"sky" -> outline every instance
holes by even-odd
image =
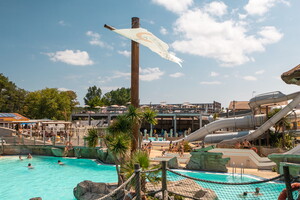
[[[11,80],[19,87],[29,91],[35,91],[47,88],[57,88],[62,91],[67,90],[75,91],[82,106],[88,88],[95,85],[101,88],[103,94],[121,87],[130,87],[131,58],[131,41],[103,27],[107,24],[119,29],[131,28],[131,17],[139,17],[141,27],[146,29],[168,44],[170,52],[183,60],[182,67],[175,63],[162,58],[144,46],[140,46],[140,104],[167,102],[167,104],[188,102],[193,103],[211,103],[215,101],[220,102],[224,108],[229,106],[230,101],[247,101],[256,95],[269,92],[280,91],[286,94],[298,91],[298,86],[285,84],[280,78],[281,74],[300,64],[299,50],[300,20],[300,0],[225,0],[221,1],[197,0],[132,0],[128,1],[116,0],[43,0],[1,0],[0,5],[0,72]]]

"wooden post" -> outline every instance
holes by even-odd
[[[140,173],[141,168],[140,170],[140,165],[138,164],[134,164],[135,172],[135,184],[136,182],[135,188],[136,196],[136,200],[141,200],[141,181],[140,175],[141,171]]]
[[[167,161],[162,161],[162,188],[163,200],[167,200],[168,199],[167,184]]]
[[[140,107],[139,106],[139,43],[132,41],[131,44],[131,104],[136,108]],[[139,124],[135,124],[133,127],[133,135],[131,151],[133,152],[137,150],[139,138]],[[133,16],[132,21],[132,28],[138,28],[140,27],[139,18]]]
[[[293,200],[292,192],[291,187],[291,183],[290,176],[289,167],[287,166],[283,166],[284,179],[286,187],[286,191],[288,199],[289,200]]]

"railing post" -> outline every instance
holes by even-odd
[[[22,146],[23,145],[25,145],[24,136],[25,135],[21,135]]]
[[[286,189],[288,200],[293,200],[292,192],[291,187],[291,182],[289,168],[288,166],[283,166],[284,180],[285,181]]]
[[[140,166],[139,164],[135,164],[134,166],[135,170],[135,184],[136,182],[135,188],[136,196],[136,200],[141,200],[141,179],[140,174],[141,174],[140,170]]]
[[[163,200],[167,200],[168,199],[167,184],[167,161],[162,161],[162,188]]]
[[[45,130],[43,130],[43,143],[45,146]]]

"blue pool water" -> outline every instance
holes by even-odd
[[[99,165],[92,160],[84,159],[63,158],[42,156],[35,156],[31,159],[23,158],[23,161],[20,161],[17,156],[6,156],[0,158],[0,200],[25,200],[34,197],[41,197],[45,200],[75,200],[73,193],[73,189],[80,181],[89,180],[97,182],[117,182],[117,176],[114,165]],[[286,186],[282,183],[263,183],[261,184],[236,186],[230,185],[221,185],[210,183],[196,182],[205,188],[209,188],[215,191],[219,199],[223,200],[238,199],[252,199],[271,200],[276,199],[281,191]],[[193,177],[208,180],[222,182],[250,182],[258,180],[248,176],[233,176],[229,174],[204,173],[192,171],[178,170],[178,172]],[[262,196],[255,196],[250,193],[246,198],[238,196],[244,192],[254,192],[256,187],[260,187]],[[175,181],[184,179],[180,176],[168,173],[168,181]],[[61,166],[56,163],[59,159],[66,164]],[[28,169],[27,165],[30,162],[35,169]]]
[[[271,182],[255,184],[239,185],[230,185],[210,183],[199,181],[195,181],[200,185],[205,188],[209,188],[215,191],[219,199],[223,200],[240,199],[244,199],[251,200],[249,199],[264,200],[273,200],[277,199],[281,191],[285,188],[285,184],[282,182]],[[184,174],[191,177],[207,180],[219,182],[230,183],[252,182],[262,180],[248,175],[241,176],[237,174],[233,177],[231,174],[213,173],[201,173],[194,171],[177,170],[177,172]],[[176,175],[169,173],[168,175],[170,180],[180,180],[183,178]],[[257,196],[250,192],[254,192],[258,186],[262,195]],[[293,194],[294,199],[297,199],[298,193],[296,190]],[[242,196],[243,192],[249,192],[246,197]]]
[[[34,156],[33,159],[29,159],[23,158],[23,161],[20,161],[17,156],[6,156],[0,158],[0,200],[25,200],[34,197],[42,197],[43,200],[75,200],[73,193],[73,189],[80,181],[89,180],[97,182],[117,182],[117,176],[114,165],[99,165],[92,160],[82,159],[62,158],[42,156]],[[27,169],[27,163],[31,163],[34,169]],[[57,164],[58,159],[66,164],[62,166]]]
[[[147,141],[151,141],[149,140],[154,141],[164,141],[166,140],[162,137],[158,137],[158,139],[157,139],[154,137],[148,137],[148,140],[144,140]]]

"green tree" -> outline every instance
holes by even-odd
[[[138,108],[133,107],[135,106],[130,105],[128,108],[128,112],[125,114],[130,121],[132,122],[132,130],[136,125],[138,128],[138,130],[140,130],[141,124],[145,122],[150,124],[155,125],[157,124],[157,119],[155,118],[157,114],[155,111],[149,108],[144,109]],[[141,142],[139,139],[139,135],[133,135],[132,142],[132,147],[131,151],[133,152],[137,150],[137,148],[141,147]],[[130,132],[133,133],[133,132],[134,131]]]
[[[138,150],[139,151],[134,152],[134,153],[130,160],[129,160],[121,166],[121,172],[127,180],[132,174],[133,174],[135,170],[134,166],[135,164],[139,164],[142,171],[157,169],[161,166],[160,165],[156,165],[152,166],[150,164],[149,154],[148,156],[147,152]],[[159,179],[157,175],[159,172],[160,171],[154,171],[156,172],[148,173],[141,173],[141,188],[143,192],[146,192],[146,186],[147,180],[148,180],[153,183],[160,181],[160,177]],[[133,186],[135,183],[135,179],[133,182]]]
[[[135,123],[139,128],[141,124],[144,120],[149,123],[156,124],[157,120],[155,119],[156,113],[150,109],[137,109],[131,105],[130,105],[127,113],[118,116],[108,128],[108,133],[105,137],[105,142],[108,148],[112,153],[114,157],[116,163],[116,167],[119,179],[119,183],[121,183],[123,179],[119,170],[118,165],[120,164],[122,169],[122,164],[128,162],[128,153],[131,146],[132,142],[137,142],[137,141],[132,134],[132,129]],[[135,154],[132,154],[133,158]],[[135,152],[135,148],[133,152]]]
[[[18,88],[15,84],[2,74],[0,74],[0,112],[16,112],[22,114],[24,114],[24,110],[23,110],[25,102],[25,96],[27,95],[27,91],[23,90],[25,89]]]
[[[131,96],[130,92],[130,88],[126,88],[122,87],[112,91],[108,92],[103,96],[102,101],[105,105],[126,105],[129,101],[130,103],[130,96]]]
[[[91,109],[92,108],[96,108],[94,107],[103,105],[102,101],[101,100],[102,90],[99,88],[95,86],[91,87],[90,88],[89,86],[88,91],[84,99],[85,105],[89,105]]]
[[[119,115],[108,128],[108,133],[105,137],[104,140],[108,149],[112,154],[114,158],[116,166],[116,170],[118,175],[118,185],[122,184],[123,180],[123,176],[122,178],[120,171],[119,166],[126,162],[124,161],[127,159],[130,146],[131,137],[128,133],[131,129],[131,122],[123,115]]]
[[[88,145],[88,147],[93,147],[93,148],[97,146],[99,142],[99,138],[97,129],[96,129],[92,128],[94,129],[89,129],[88,132],[88,136],[84,137],[84,140],[86,140]]]
[[[74,99],[75,98],[71,99],[68,92],[62,92],[55,88],[46,88],[46,89],[30,92],[26,97],[25,102],[25,106],[26,104],[24,111],[29,118],[39,119],[46,118],[58,120],[68,120],[73,108],[74,108],[75,104],[74,103]]]
[[[270,136],[270,141],[272,146],[284,147],[289,145],[291,142],[292,137],[286,136],[285,135],[285,131],[290,129],[291,127],[287,117],[284,117],[279,120],[279,121],[275,123],[274,128],[275,130],[273,134],[271,131]],[[276,108],[269,112],[268,117],[269,118],[273,117],[276,114],[281,111],[281,108]]]

